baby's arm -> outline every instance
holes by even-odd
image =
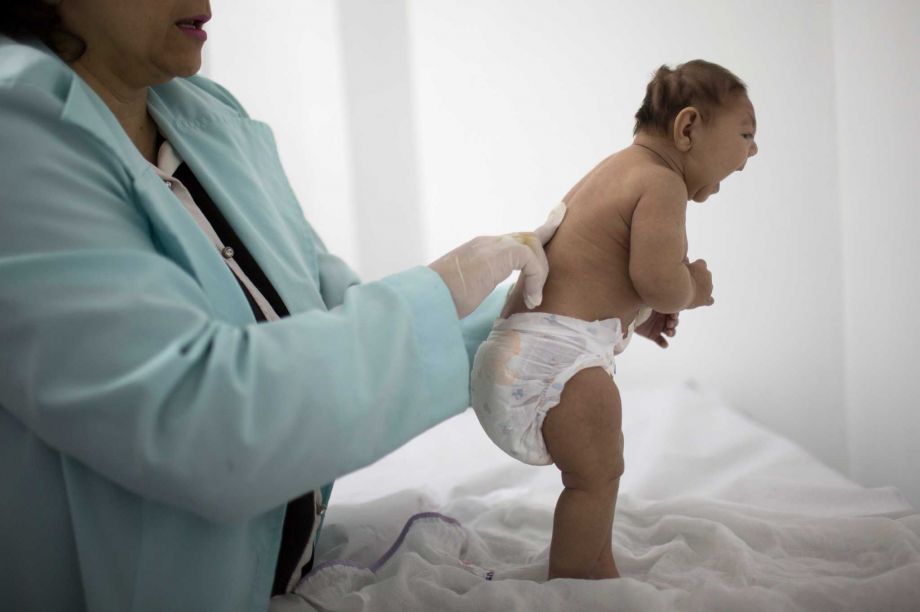
[[[631,225],[629,273],[634,286],[639,295],[648,306],[661,313],[675,313],[685,309],[712,304],[712,282],[704,261],[698,260],[690,263],[687,258],[687,242],[685,221],[687,204],[687,193],[682,181],[672,174],[657,174],[649,180],[649,186],[640,198],[634,211]]]

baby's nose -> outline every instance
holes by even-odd
[[[749,153],[749,157],[751,157],[755,156],[758,152],[758,147],[756,143],[752,141]]]

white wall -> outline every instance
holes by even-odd
[[[230,88],[254,118],[266,120],[273,128],[287,174],[306,214],[330,248],[369,280],[425,262],[419,200],[415,134],[405,0],[273,0],[267,17],[266,5],[242,0],[225,0],[214,4],[202,73]]]
[[[826,2],[649,1],[640,3],[538,0],[409,1],[418,115],[423,203],[430,258],[478,233],[511,231],[535,226],[552,204],[602,157],[631,143],[634,113],[641,103],[648,79],[657,66],[700,57],[723,64],[747,81],[757,112],[760,153],[709,202],[689,209],[690,257],[705,257],[713,271],[717,304],[713,309],[684,313],[679,336],[667,352],[639,339],[619,361],[621,385],[648,385],[695,380],[709,388],[721,389],[731,404],[799,442],[836,468],[845,469],[843,294],[833,104],[833,65],[830,8]]]
[[[389,273],[423,263],[424,252],[416,152],[416,140],[405,0],[337,0],[341,39],[345,62],[346,99],[352,157],[354,201],[358,242],[358,265],[365,280],[377,279]]]
[[[307,215],[329,245],[368,279],[432,259],[474,235],[530,228],[599,159],[631,142],[632,118],[656,65],[701,57],[724,64],[746,80],[758,114],[760,154],[711,201],[689,209],[691,257],[705,257],[714,271],[717,306],[684,314],[679,336],[666,352],[638,339],[620,361],[620,384],[642,386],[691,380],[723,392],[730,403],[839,468],[870,485],[896,484],[920,507],[916,467],[920,457],[910,432],[920,429],[915,349],[918,337],[910,309],[920,296],[914,264],[918,259],[917,160],[917,2],[823,0],[758,3],[729,0],[618,2],[597,0],[274,0],[273,19],[264,18],[264,6],[237,0],[215,3],[205,73],[228,86],[255,115],[273,125],[287,170]]]
[[[351,156],[344,62],[336,0],[272,0],[270,14],[264,4],[240,0],[223,0],[213,3],[213,19],[206,27],[209,37],[205,45],[202,73],[227,87],[241,102],[253,118],[265,121],[272,127],[287,175],[307,217],[330,248],[355,267],[359,261],[359,245],[354,200],[354,170]]]
[[[920,158],[920,44],[920,4],[912,0],[877,2],[838,1],[834,5],[835,66],[840,179],[840,200],[843,208],[845,293],[846,387],[852,476],[871,486],[893,484],[908,494],[914,505],[920,507],[920,357],[920,327],[915,322],[916,307],[920,302],[920,202],[920,172],[917,165]]]

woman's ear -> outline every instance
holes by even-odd
[[[682,152],[688,152],[692,147],[692,134],[694,129],[700,124],[701,120],[700,114],[696,108],[692,107],[686,107],[679,112],[675,118],[673,126],[673,135],[674,143],[677,149]]]

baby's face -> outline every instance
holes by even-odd
[[[755,140],[756,120],[753,106],[747,96],[741,95],[730,101],[720,109],[708,124],[700,126],[699,130],[694,133],[694,140],[690,155],[693,162],[689,178],[690,199],[701,203],[720,190],[720,182],[734,172],[742,170],[750,157],[756,154],[758,150]]]

